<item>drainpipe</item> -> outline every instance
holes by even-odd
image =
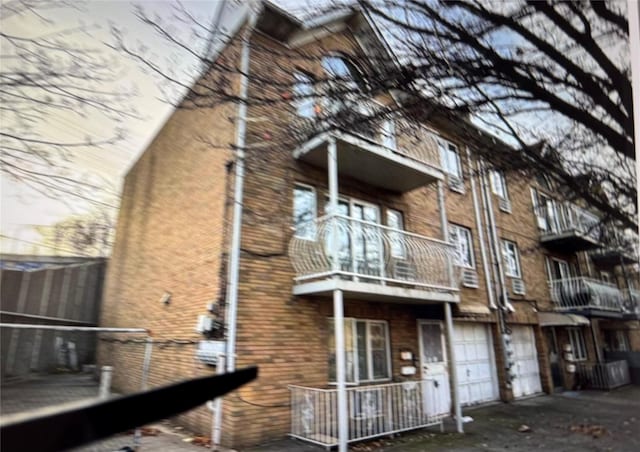
[[[236,135],[236,160],[232,233],[230,255],[230,263],[227,292],[228,308],[226,317],[227,341],[226,353],[227,361],[227,371],[232,373],[235,369],[235,357],[237,326],[238,291],[241,231],[243,208],[243,187],[244,179],[247,105],[250,63],[250,40],[257,20],[258,12],[251,10],[249,14],[248,24],[243,34],[240,68],[240,88]]]
[[[488,264],[486,252],[484,236],[480,214],[479,202],[476,190],[476,184],[474,175],[472,173],[472,168],[471,153],[469,148],[467,145],[466,150],[468,167],[470,168],[470,178],[473,204],[475,217],[476,227],[478,231],[478,237],[480,245],[480,250],[482,262],[484,270],[486,287],[489,303],[489,307],[494,310],[497,309],[493,291],[491,287],[491,269]]]
[[[492,202],[488,187],[486,173],[486,169],[482,162],[479,162],[481,189],[483,197],[485,213],[487,216],[490,235],[498,278],[502,309],[513,313],[515,310],[509,301],[506,286],[504,271],[502,265],[502,258],[499,239],[498,239]]]
[[[452,385],[452,391],[456,429],[458,433],[464,433],[463,426],[457,372],[457,363],[455,358],[454,335],[454,328],[452,319],[451,304],[445,303],[444,308],[447,339],[447,345],[450,364],[449,369]],[[440,216],[442,232],[442,238],[445,242],[449,243],[449,232],[443,183],[442,181],[438,181],[437,185],[438,195],[438,205],[440,212]],[[449,275],[451,280],[453,286],[453,270],[450,258],[448,264]]]

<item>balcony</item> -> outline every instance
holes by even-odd
[[[410,303],[437,302],[458,302],[458,269],[453,264],[454,250],[452,245],[442,241],[341,215],[330,215],[304,224],[297,229],[289,245],[289,255],[296,274],[293,291],[294,295],[309,295],[330,296],[334,290],[342,290],[351,298],[379,301]]]
[[[311,119],[294,123],[292,132],[298,135],[303,144],[293,151],[293,155],[296,159],[324,169],[328,168],[328,148],[330,141],[335,140],[337,148],[337,167],[340,175],[346,176],[373,186],[400,193],[407,192],[443,179],[437,142],[434,136],[421,126],[412,126],[404,121],[389,119],[378,119],[374,113],[364,113],[344,108],[349,114],[336,113],[329,119]]]
[[[553,201],[549,201],[535,208],[538,226],[540,230],[540,242],[548,248],[564,252],[572,252],[584,251],[598,247],[600,243],[600,221],[597,216],[571,203],[557,203]]]
[[[448,414],[439,412],[438,393],[432,380],[422,380],[361,387],[351,387],[347,389],[348,437],[347,441],[352,442],[440,424]],[[296,386],[290,386],[291,396],[291,436],[306,441],[329,448],[338,445],[338,422],[337,389],[321,389]]]
[[[624,300],[622,292],[614,285],[583,277],[575,277],[555,280],[550,282],[551,296],[551,300],[554,302],[556,311],[579,312],[589,312],[604,316],[619,317],[623,310]]]

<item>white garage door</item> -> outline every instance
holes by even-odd
[[[533,328],[524,326],[515,326],[511,328],[512,330],[512,340],[514,355],[514,366],[513,373],[515,377],[512,383],[513,387],[513,394],[515,398],[537,393],[541,392],[541,385],[538,362],[537,352],[535,344]]]
[[[499,395],[492,350],[493,350],[491,338],[487,325],[468,323],[456,323],[454,328],[455,336],[454,342],[457,366],[456,364],[460,396],[461,405],[470,405],[499,399]]]

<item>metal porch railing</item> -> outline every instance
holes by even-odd
[[[304,224],[297,229],[289,245],[289,255],[296,274],[296,282],[324,279],[338,274],[341,278],[362,282],[416,287],[428,290],[458,290],[458,270],[454,263],[454,247],[446,242],[426,237],[374,223],[340,215],[330,215]],[[337,240],[337,262],[334,263],[332,248]]]
[[[416,381],[347,388],[348,441],[352,442],[428,426],[441,424],[448,413],[438,413],[436,408],[441,406],[438,399],[439,393],[431,380]],[[338,442],[338,426],[337,389],[321,389],[297,386],[290,386],[291,396],[291,436],[303,440],[327,447],[337,446]]]
[[[628,364],[626,360],[620,360],[603,363],[590,364],[584,363],[578,363],[577,369],[577,378],[580,385],[586,389],[596,389],[609,390],[631,383]]]
[[[614,285],[584,277],[575,277],[554,280],[550,281],[551,299],[555,305],[556,310],[561,311],[566,311],[586,309],[595,309],[613,311],[622,311],[623,305],[623,293]]]

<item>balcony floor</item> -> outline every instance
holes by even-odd
[[[331,297],[334,290],[342,290],[345,298],[381,302],[405,304],[446,303],[460,303],[460,297],[458,293],[453,291],[440,291],[435,289],[421,288],[420,289],[403,287],[396,285],[385,285],[378,283],[373,283],[340,279],[326,279],[321,281],[299,282],[294,284],[293,295],[304,295],[324,297]]]
[[[574,253],[580,251],[590,250],[598,247],[599,245],[598,241],[588,235],[580,233],[576,231],[568,231],[568,232],[553,234],[546,234],[540,237],[540,242],[547,248],[569,253]]]

